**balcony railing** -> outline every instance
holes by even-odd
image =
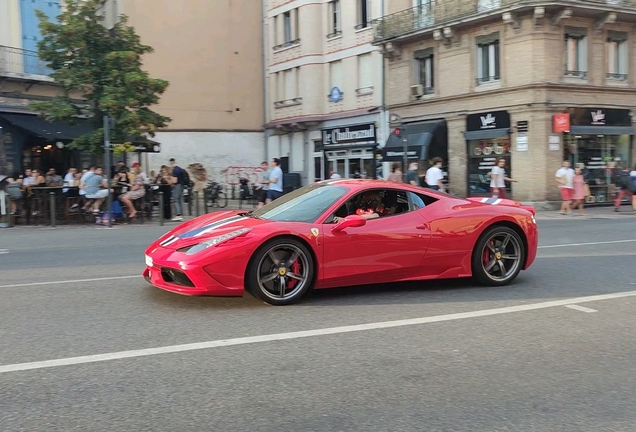
[[[37,52],[12,47],[0,46],[0,74],[5,76],[10,75],[18,76],[31,75],[47,76],[51,74],[51,70],[47,68],[46,62],[39,59]]]
[[[452,21],[472,17],[477,17],[482,14],[490,13],[507,8],[514,7],[533,6],[540,2],[536,0],[429,0],[424,4],[387,15],[372,21],[374,29],[374,42],[379,42],[413,33],[433,27],[440,26]],[[563,6],[570,6],[574,7],[578,4],[584,4],[589,6],[604,5],[622,8],[636,9],[636,0],[566,0],[559,3]]]

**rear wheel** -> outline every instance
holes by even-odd
[[[257,298],[272,305],[287,305],[298,301],[313,285],[314,266],[310,251],[299,241],[287,238],[280,238],[269,242],[253,256],[248,267],[246,278],[246,289]]]
[[[217,204],[219,208],[224,208],[226,207],[228,203],[228,199],[224,192],[218,192],[218,194],[216,200],[216,204]]]
[[[483,284],[494,286],[499,286],[508,284],[514,280],[518,275],[525,261],[526,252],[524,248],[522,239],[517,232],[510,228],[505,226],[495,226],[486,230],[477,243],[473,252],[472,261],[473,277]]]

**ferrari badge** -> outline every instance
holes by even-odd
[[[319,232],[318,228],[311,228],[311,232],[313,236],[318,237],[319,233]]]

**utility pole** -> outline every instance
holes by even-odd
[[[404,127],[397,127],[394,132],[396,136],[402,138],[403,150],[403,182],[408,183],[407,179],[408,165],[408,136]]]

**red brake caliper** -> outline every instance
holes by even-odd
[[[490,250],[488,247],[484,249],[482,260],[483,258],[483,264],[486,265],[490,262]],[[492,246],[494,249],[494,242],[490,240],[489,245]]]
[[[299,261],[298,260],[298,259],[294,261],[290,267],[293,273],[298,274],[300,274],[301,268]],[[287,288],[292,288],[297,284],[298,280],[290,278],[287,283]]]

